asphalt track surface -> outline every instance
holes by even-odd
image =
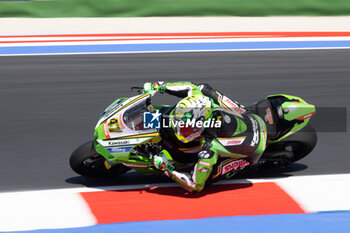
[[[186,80],[198,83],[206,82],[247,106],[269,94],[284,93],[300,96],[319,107],[341,107],[350,109],[350,50],[300,50],[296,51],[217,52],[167,53],[51,56],[16,56],[0,57],[0,106],[1,116],[0,127],[1,131],[0,138],[0,192],[90,186],[137,184],[148,184],[170,181],[165,177],[146,176],[134,172],[128,173],[113,181],[99,181],[89,180],[79,176],[70,169],[68,162],[71,152],[79,145],[92,139],[93,129],[101,112],[117,97],[134,95],[130,91],[130,86],[140,86],[147,81],[163,80],[167,81]],[[344,126],[345,132],[318,132],[318,144],[311,154],[290,167],[271,171],[248,172],[241,174],[241,178],[273,177],[343,173],[350,173],[349,136],[348,129]],[[175,99],[162,95],[160,101],[166,102]]]

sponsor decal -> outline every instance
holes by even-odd
[[[252,117],[249,116],[249,118],[252,124],[253,136],[253,138],[250,144],[251,147],[252,145],[252,147],[259,143],[259,133],[257,120],[256,120]]]
[[[231,100],[225,96],[223,96],[223,103],[232,110],[240,114],[242,114],[246,112],[246,110],[245,110],[242,108],[241,108],[235,103]]]
[[[123,114],[119,114],[119,122],[122,129],[125,129],[125,124],[124,126],[122,118]]]
[[[123,104],[119,104],[123,101],[121,100],[118,101],[114,104],[106,109],[101,115],[102,116],[103,116],[108,113],[111,112],[112,112],[118,108],[123,106]]]
[[[204,150],[202,151],[200,151],[198,155],[200,158],[207,159],[210,157],[210,153],[208,151]]]
[[[109,164],[108,160],[105,160],[104,164],[107,169],[111,169],[113,167]]]
[[[239,168],[243,168],[249,165],[249,162],[245,161],[247,160],[240,159],[238,160],[236,160],[229,163],[223,166],[222,167],[222,175],[227,173],[228,172],[233,170],[237,170]]]
[[[230,138],[218,139],[218,141],[224,146],[232,146],[241,145],[244,141],[246,137],[245,136],[243,137]]]
[[[144,137],[140,138],[136,138],[124,139],[104,140],[97,140],[98,143],[105,147],[121,146],[126,145],[131,145],[138,144],[147,140],[152,139],[149,137]]]
[[[110,146],[121,145],[125,145],[130,144],[130,140],[120,140],[116,141],[109,141],[108,144]]]
[[[271,126],[273,123],[272,114],[270,109],[269,107],[266,111],[266,113],[264,117],[265,122],[268,122]]]
[[[266,148],[266,133],[264,129],[263,130],[263,146],[262,150],[264,151]]]
[[[111,153],[121,153],[128,152],[133,148],[131,147],[114,147],[112,148],[105,148]]]
[[[201,172],[208,172],[209,170],[205,168],[204,168],[201,166],[200,165],[198,171]]]
[[[312,116],[317,112],[313,112],[311,113],[310,113],[298,118],[295,119],[297,120],[304,120],[311,117]]]
[[[263,152],[265,150],[266,146],[266,133],[264,127],[262,128],[263,140]]]
[[[231,108],[235,108],[239,106],[236,104],[231,100],[225,96],[223,96],[223,101],[225,104],[226,105]]]
[[[211,166],[211,164],[209,162],[199,161],[199,164],[205,166]]]
[[[120,126],[118,118],[112,118],[109,120],[108,127],[108,131],[111,132],[118,132],[118,133],[122,132],[121,126]]]
[[[104,164],[106,168],[107,169],[113,168],[111,167],[115,165],[116,164],[114,164],[108,160],[106,160],[105,159]]]
[[[107,121],[105,121],[103,125],[103,128],[104,134],[106,138],[106,139],[110,139],[109,131],[108,130]]]

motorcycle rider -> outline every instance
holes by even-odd
[[[168,135],[169,148],[176,148],[179,146],[171,146],[172,143],[178,145],[189,148],[193,147],[199,150],[193,152],[199,157],[191,173],[182,172],[178,170],[171,164],[167,160],[166,155],[169,151],[164,150],[158,155],[154,156],[154,163],[155,167],[177,182],[186,189],[190,191],[202,191],[207,180],[218,161],[220,153],[220,146],[226,149],[225,153],[241,159],[237,160],[229,160],[235,165],[228,168],[232,173],[242,169],[246,166],[256,164],[265,149],[266,143],[266,125],[260,117],[254,114],[237,102],[230,99],[207,84],[202,84],[196,85],[189,82],[177,82],[173,83],[157,82],[155,83],[144,83],[144,92],[152,90],[177,96],[183,99],[170,111],[169,118],[171,128],[163,129],[163,135]],[[206,128],[203,122],[209,121]],[[191,122],[196,124],[186,124],[186,122]],[[174,159],[173,153],[175,149],[170,153]],[[182,149],[180,153],[185,152]]]

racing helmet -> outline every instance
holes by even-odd
[[[201,136],[204,129],[203,125],[197,123],[203,123],[208,120],[211,114],[212,110],[211,108],[212,104],[210,98],[200,95],[195,95],[184,98],[180,101],[171,112],[169,116],[170,118],[171,126],[175,133],[176,138],[184,143],[188,143]]]

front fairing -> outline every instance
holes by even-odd
[[[110,105],[102,114],[95,127],[95,137],[94,144],[97,152],[113,163],[122,162],[130,162],[130,152],[133,147],[150,139],[158,136],[158,132],[154,129],[143,129],[143,112],[147,111],[146,106],[146,102],[154,93],[150,92],[148,93],[139,95],[128,98],[120,98]],[[146,161],[140,161],[141,163]]]
[[[150,166],[149,158],[132,153],[134,147],[144,143],[158,143],[161,139],[157,130],[155,129],[144,129],[143,124],[143,113],[149,111],[146,109],[149,97],[150,99],[156,92],[148,92],[148,93],[135,96],[128,98],[121,98],[116,100],[103,112],[95,127],[95,136],[94,145],[97,152],[104,157],[111,164],[122,163],[127,166],[137,169],[146,169],[153,170]],[[165,107],[169,107],[170,106],[158,105],[153,105],[155,110],[160,110]],[[170,161],[173,159],[169,156]]]

